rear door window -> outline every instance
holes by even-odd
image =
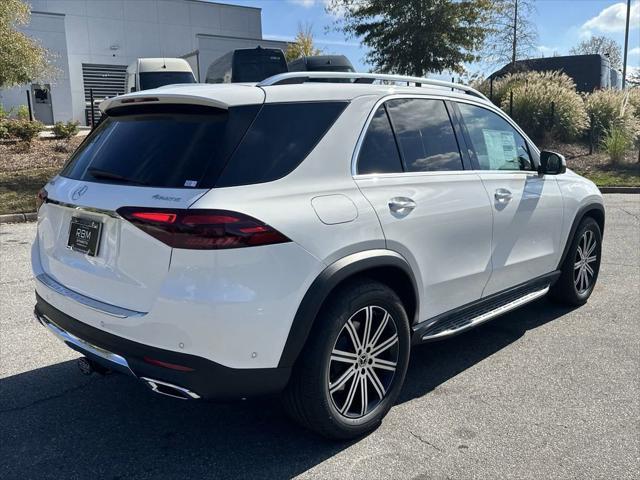
[[[385,106],[381,105],[376,111],[370,123],[366,133],[358,156],[357,171],[358,174],[392,173],[402,172],[403,170],[397,146],[389,120]]]
[[[463,170],[462,159],[451,121],[443,100],[419,99],[396,99],[386,102],[387,108],[398,143],[406,171],[411,172]]]
[[[259,109],[261,105],[235,107],[228,110],[206,107],[171,105],[121,108],[110,114],[79,147],[61,172],[62,176],[87,181],[174,188],[187,187],[205,187],[213,186],[212,180],[217,178]],[[202,183],[206,174],[208,182]]]

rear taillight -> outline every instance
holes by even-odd
[[[173,248],[194,249],[226,249],[282,243],[290,241],[287,237],[271,227],[249,216],[234,212],[221,210],[187,209],[166,209],[127,207],[123,207],[117,210],[118,214],[145,232]]]
[[[46,202],[48,195],[48,193],[44,187],[39,190],[39,191],[36,196],[36,212],[38,211],[42,204]]]

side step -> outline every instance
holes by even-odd
[[[414,327],[414,344],[443,338],[457,334],[479,325],[492,319],[526,304],[546,295],[557,276],[553,274],[553,278],[546,278],[542,281],[533,282],[484,299],[451,312],[440,315],[430,320],[422,322]]]

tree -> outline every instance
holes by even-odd
[[[490,33],[487,38],[484,57],[488,63],[497,64],[509,63],[514,67],[517,60],[528,58],[535,49],[538,36],[536,27],[532,19],[535,12],[535,7],[532,0],[494,0],[494,7],[490,21]]]
[[[291,61],[304,56],[312,56],[321,54],[322,50],[314,46],[313,37],[312,25],[299,23],[297,33],[294,42],[289,44],[285,53],[286,60]]]
[[[614,40],[605,36],[593,36],[589,39],[581,42],[570,49],[570,53],[574,55],[596,54],[600,54],[609,58],[612,67],[618,69],[622,67],[622,55],[621,46]]]
[[[27,83],[32,81],[47,78],[54,74],[54,70],[49,60],[49,54],[38,42],[17,29],[21,25],[26,25],[30,18],[30,7],[21,0],[0,0],[0,87],[4,88]]]
[[[379,72],[424,76],[428,73],[449,70],[463,72],[463,64],[477,60],[476,53],[483,43],[487,29],[488,14],[491,10],[491,0],[409,0],[399,1],[377,0],[329,0],[328,10],[341,12],[334,26],[349,37],[361,38],[363,43],[371,48],[366,58]]]

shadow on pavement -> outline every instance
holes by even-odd
[[[288,478],[306,471],[348,447],[351,443],[334,443],[323,440],[297,427],[286,418],[276,398],[221,404],[180,401],[153,395],[141,384],[119,375],[83,377],[78,372],[74,360],[0,379],[0,477],[5,478],[138,478]],[[418,347],[414,351],[400,403],[423,396],[456,375],[518,339],[526,332],[555,319],[569,311],[542,300],[468,333],[449,340]]]

